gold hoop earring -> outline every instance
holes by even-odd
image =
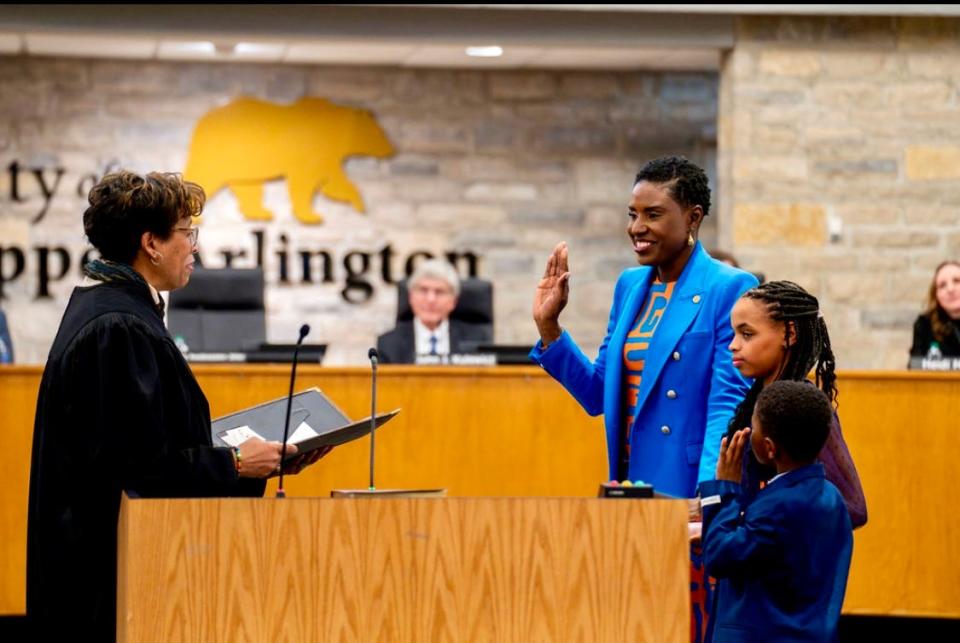
[[[687,245],[691,247],[695,245],[695,240],[692,234],[692,232],[688,232],[688,236]]]

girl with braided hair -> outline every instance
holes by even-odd
[[[727,431],[728,443],[736,431],[750,425],[757,399],[764,387],[778,380],[805,381],[811,370],[815,371],[815,382],[836,408],[837,396],[835,362],[826,325],[816,298],[797,284],[787,281],[772,281],[746,291],[732,308],[731,316],[734,338],[729,347],[733,356],[733,364],[743,376],[753,378],[754,382],[743,401],[738,405]],[[835,410],[830,434],[817,459],[826,468],[826,478],[841,491],[855,529],[867,521],[866,503],[856,469],[842,435],[838,416]],[[777,472],[758,462],[747,447],[744,456],[743,492],[749,496],[755,494]]]

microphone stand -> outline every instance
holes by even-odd
[[[299,336],[294,350],[288,399],[282,444],[280,456],[280,472],[278,486],[276,494],[276,498],[285,498],[286,496],[283,486],[284,470],[284,458],[286,451],[293,393],[297,363],[299,349],[303,340],[310,331],[309,325],[305,324],[300,327]]]
[[[374,476],[375,454],[376,403],[376,394],[377,388],[376,383],[377,375],[378,353],[375,348],[371,348],[368,352],[368,356],[371,362],[372,370],[372,383],[371,404],[370,427],[370,459],[369,482],[369,491],[375,491]]]

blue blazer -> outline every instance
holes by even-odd
[[[729,345],[733,337],[729,313],[741,294],[758,283],[753,275],[712,259],[698,242],[678,281],[647,352],[632,435],[629,479],[652,483],[657,490],[684,497],[695,496],[698,481],[714,478],[720,442],[737,405],[748,391],[749,383],[733,366]],[[610,479],[615,479],[620,459],[624,405],[623,347],[656,274],[653,268],[644,266],[623,271],[616,285],[606,336],[593,363],[583,354],[566,331],[545,350],[539,341],[530,353],[531,358],[560,382],[591,415],[604,414]]]
[[[838,641],[838,627],[852,553],[852,525],[842,496],[833,484],[826,480],[823,464],[814,463],[786,474],[760,490],[752,501],[745,501],[737,484],[725,481],[706,481],[701,484],[703,511],[703,555],[706,572],[719,579],[715,613],[712,617],[712,643],[823,642]]]

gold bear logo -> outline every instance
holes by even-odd
[[[365,110],[337,105],[321,98],[305,97],[290,105],[279,105],[253,98],[241,97],[204,115],[196,124],[189,150],[184,177],[201,185],[210,197],[224,187],[231,189],[237,197],[242,215],[251,220],[271,220],[274,214],[263,206],[263,182],[286,177],[294,215],[305,224],[320,224],[323,217],[312,210],[312,198],[317,190],[329,198],[349,203],[359,212],[366,211],[360,193],[344,172],[342,165],[346,157],[358,155],[386,158],[394,153],[393,147],[371,113]]]

